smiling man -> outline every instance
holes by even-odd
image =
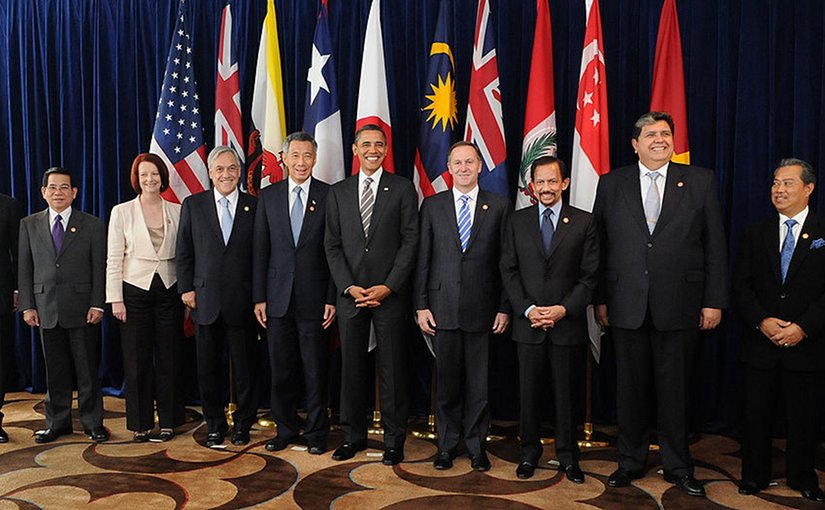
[[[450,148],[447,165],[453,180],[453,188],[425,199],[421,211],[421,228],[414,296],[418,324],[423,333],[433,336],[436,356],[437,387],[436,422],[439,452],[434,462],[435,469],[449,469],[462,437],[471,460],[472,468],[479,471],[489,470],[491,465],[486,453],[486,437],[490,419],[488,400],[489,345],[491,333],[500,334],[506,330],[510,321],[510,308],[502,289],[499,267],[501,242],[511,206],[506,198],[479,189],[478,182],[482,167],[481,153],[474,144],[462,140]]]
[[[670,162],[673,152],[673,120],[666,112],[648,112],[635,122],[631,143],[639,158],[638,164],[613,170],[600,178],[594,209],[601,240],[603,269],[595,300],[597,317],[602,326],[612,326],[617,368],[617,416],[619,428],[619,468],[608,478],[609,487],[622,487],[643,476],[647,470],[651,423],[657,424],[665,480],[674,483],[689,496],[705,496],[704,487],[695,479],[687,442],[688,422],[688,389],[699,330],[714,329],[728,300],[727,267],[727,247],[714,174],[709,170]],[[649,395],[653,387],[657,416],[652,420]]]

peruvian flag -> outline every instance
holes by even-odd
[[[371,6],[368,19],[364,43],[357,108],[356,130],[367,124],[376,124],[383,129],[387,137],[387,151],[382,166],[384,170],[395,173],[392,146],[392,130],[389,103],[380,12],[380,0],[373,0]],[[354,155],[352,167],[352,175],[360,171],[360,163]]]
[[[571,169],[570,204],[585,211],[592,211],[599,177],[609,171],[609,145],[608,112],[606,80],[602,33],[598,0],[585,0],[586,15],[586,26],[580,70],[576,109],[576,118]]]
[[[244,160],[243,135],[241,116],[239,75],[238,70],[238,59],[233,36],[233,20],[231,10],[231,4],[227,3],[223,9],[218,53],[216,85],[215,116],[214,122],[215,128],[215,146],[226,145],[233,147],[243,163]]]
[[[524,137],[516,198],[516,210],[535,204],[531,180],[531,166],[535,160],[542,156],[555,155],[557,150],[557,135],[554,98],[554,81],[552,36],[549,7],[547,0],[537,0],[537,16],[529,79],[525,117]]]
[[[676,163],[690,164],[686,99],[681,41],[677,10],[675,0],[665,0],[662,9],[659,26],[654,64],[650,111],[661,111],[669,113],[673,117],[674,127],[674,153],[672,159]]]

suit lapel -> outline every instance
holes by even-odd
[[[527,231],[526,235],[535,242],[536,248],[542,256],[546,259],[547,255],[544,250],[543,242],[540,227],[540,220],[538,212],[538,205],[531,205],[528,210],[530,211],[529,215],[530,217],[527,223]]]
[[[318,195],[317,191],[319,187],[313,178],[311,178],[310,185],[310,190],[307,202],[305,205],[305,210],[301,230],[299,234],[299,238],[296,244],[296,249],[302,245],[311,231],[319,215],[317,211],[318,207],[317,203]]]
[[[65,234],[60,253],[57,254],[58,259],[63,253],[65,253],[76,237],[79,231],[84,227],[84,222],[78,210],[74,209],[73,210],[65,230]]]
[[[670,221],[677,213],[686,188],[690,185],[688,173],[686,167],[671,162],[668,168],[668,174],[665,184],[665,191],[661,210],[654,234]]]
[[[782,285],[779,237],[779,229],[778,220],[775,219],[767,223],[767,228],[765,228],[763,232],[764,236],[764,245],[768,247],[768,257],[771,270],[779,286]]]
[[[551,243],[550,253],[547,258],[551,258],[559,245],[570,230],[570,219],[567,215],[567,208],[563,203],[560,214]]]
[[[638,166],[633,167],[628,167],[629,171],[623,177],[621,188],[626,200],[627,205],[632,217],[636,220],[637,224],[647,236],[649,233],[641,199],[641,190],[638,172]]]
[[[356,224],[361,228],[356,228],[361,238],[366,241],[366,235],[363,230],[360,213],[360,195],[361,191],[359,186],[360,180],[359,174],[355,174],[344,181],[345,190],[345,195],[349,195],[350,199],[345,199],[341,205],[342,208],[351,207],[350,214],[354,216],[356,220]]]
[[[373,234],[385,208],[385,203],[389,200],[392,188],[388,181],[391,180],[385,168],[382,172],[382,176],[380,180],[377,184],[372,214],[370,219],[369,236]],[[360,207],[358,213],[360,221]]]
[[[788,270],[785,281],[790,281],[791,279],[811,250],[811,245],[814,239],[821,237],[821,229],[810,211],[803,226],[798,239],[796,243],[792,258]],[[779,236],[775,236],[777,240]]]
[[[251,207],[247,195],[239,191],[238,201],[233,219],[233,225],[228,244],[236,237],[236,232],[240,227],[241,222],[245,222],[250,219]],[[222,233],[221,238],[222,240]]]
[[[468,250],[471,249],[472,245],[482,229],[488,215],[489,208],[488,195],[486,192],[480,190],[477,196],[477,202],[475,208],[470,238],[468,242]],[[453,214],[455,214],[454,208],[453,206]]]
[[[43,245],[52,247],[50,253],[54,254],[54,257],[57,258],[59,254],[56,251],[51,233],[49,218],[49,208],[41,212],[41,217],[36,220],[37,227],[35,230],[35,234]],[[64,241],[65,243],[65,236]]]
[[[202,207],[206,209],[201,212],[207,219],[210,229],[216,237],[220,240],[221,244],[224,244],[223,235],[220,224],[218,207],[215,200],[214,191],[210,189],[204,196]]]

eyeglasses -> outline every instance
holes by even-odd
[[[60,186],[56,185],[51,184],[51,185],[46,186],[46,188],[49,193],[53,193],[59,190],[60,191],[65,192],[69,192],[72,188],[71,186],[67,184],[59,185]]]

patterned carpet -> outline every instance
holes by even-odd
[[[690,498],[662,479],[657,455],[652,455],[649,474],[626,489],[606,489],[607,477],[615,467],[615,450],[611,448],[584,451],[581,466],[587,477],[583,485],[570,484],[548,461],[553,457],[552,446],[546,448],[542,467],[530,481],[517,480],[514,472],[518,457],[515,425],[505,429],[507,438],[489,445],[492,470],[486,473],[472,472],[466,456],[458,458],[452,471],[437,471],[431,466],[437,447],[431,442],[410,437],[405,450],[406,461],[395,468],[381,465],[381,441],[370,441],[370,448],[346,463],[332,461],[329,454],[313,457],[298,447],[275,454],[265,451],[264,444],[274,433],[269,430],[255,430],[248,446],[211,449],[204,446],[206,432],[196,412],[171,442],[134,444],[126,428],[123,400],[105,397],[105,424],[112,432],[112,441],[96,446],[80,433],[82,427],[75,422],[75,434],[46,445],[35,445],[31,434],[44,427],[41,395],[18,393],[7,395],[5,428],[10,436],[9,444],[0,444],[0,509],[199,509],[203,508],[322,509],[505,509],[512,510],[541,508],[670,509],[731,508],[737,509],[824,508],[806,501],[784,485],[784,480],[757,496],[739,496],[734,480],[739,476],[738,442],[726,437],[705,435],[691,447],[697,461],[696,478],[705,481],[709,499]],[[783,469],[782,443],[777,440],[774,465],[778,473]],[[818,453],[820,483],[825,486],[822,447]],[[329,446],[336,447],[341,437],[333,432]]]

